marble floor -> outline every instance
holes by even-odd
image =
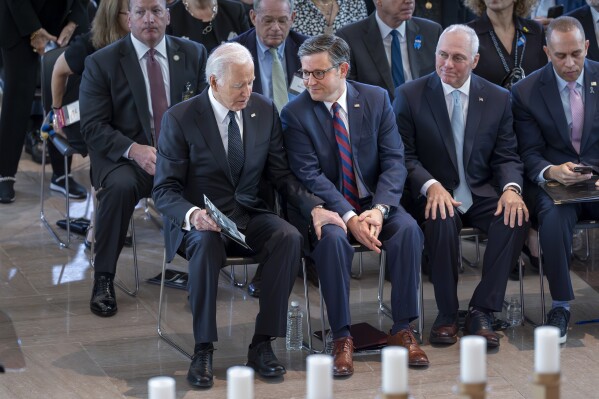
[[[189,360],[159,339],[156,332],[159,287],[145,283],[146,279],[160,272],[162,257],[162,238],[154,224],[145,218],[141,207],[135,214],[137,249],[142,283],[137,297],[133,298],[117,290],[119,312],[115,317],[104,319],[91,314],[88,306],[93,274],[81,236],[74,236],[70,249],[59,248],[39,220],[40,169],[25,153],[21,162],[16,185],[17,199],[13,204],[0,206],[0,360],[9,370],[0,376],[0,398],[88,398],[147,397],[147,379],[164,374],[176,378],[178,398],[226,398],[226,368],[245,362],[258,302],[243,290],[232,286],[226,278],[221,276],[218,297],[218,323],[219,340],[214,362],[215,384],[212,389],[199,391],[190,388],[185,381]],[[563,375],[562,398],[597,398],[599,363],[599,324],[592,323],[579,325],[575,322],[599,317],[599,293],[586,281],[594,281],[598,252],[593,251],[586,262],[576,261],[572,278],[577,299],[572,304],[572,319],[568,342],[561,349]],[[500,350],[488,352],[488,398],[532,398],[531,375],[533,364],[533,327],[528,324],[503,331]],[[459,346],[433,347],[425,341],[436,312],[431,283],[424,281],[425,349],[431,361],[430,368],[409,370],[410,391],[414,398],[456,398],[455,389],[459,372]],[[286,352],[283,339],[278,339],[274,345],[278,356],[286,363],[288,372],[283,379],[273,380],[255,379],[255,398],[305,398],[305,352]],[[378,313],[376,297],[378,279],[377,258],[365,253],[363,278],[351,281],[352,316],[355,322],[365,321],[384,331],[391,327],[390,319]],[[379,393],[381,364],[379,355],[356,356],[354,376],[334,382],[335,398],[375,398]],[[191,318],[184,291],[169,288],[166,292],[164,327],[186,348],[192,349]],[[538,321],[540,304],[538,276],[528,272],[524,279],[526,314]],[[460,295],[464,309],[481,271],[467,266],[460,280]],[[46,199],[46,215],[52,222],[62,217],[63,198],[51,192]],[[124,249],[118,269],[119,275],[130,286],[133,282],[131,249]],[[88,184],[86,160],[76,159],[74,174],[79,181]],[[87,202],[72,202],[72,213],[77,216],[90,215],[91,205]],[[303,300],[303,283],[298,278],[291,299]],[[314,322],[318,309],[317,290],[312,289],[310,294]],[[506,296],[518,294],[518,282],[509,282]],[[471,257],[474,251],[474,243],[464,242],[464,252]],[[389,298],[390,288],[387,282],[384,297]],[[184,269],[183,263],[172,266]],[[256,266],[250,266],[250,275]]]

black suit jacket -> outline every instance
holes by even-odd
[[[142,71],[129,35],[87,57],[80,89],[81,131],[88,147],[92,165],[92,182],[98,188],[107,174],[121,165],[132,161],[124,159],[123,155],[133,142],[148,145],[152,145],[149,103]],[[206,50],[202,45],[187,40],[167,36],[166,42],[169,65],[170,89],[171,106],[181,101],[188,85],[196,94],[205,88],[205,74]]]
[[[339,29],[336,34],[347,42],[351,49],[351,59],[348,79],[381,87],[387,90],[391,99],[393,99],[395,88],[393,81],[391,69],[385,51],[379,28],[376,21],[375,12],[368,17]],[[435,49],[442,30],[441,26],[434,22],[414,17],[406,22],[406,34],[409,63],[413,79],[423,76],[435,70]],[[415,39],[420,36],[421,47],[415,46]]]
[[[222,212],[228,215],[234,210],[234,201],[250,212],[272,212],[259,195],[259,184],[263,176],[309,220],[312,208],[323,202],[307,192],[289,170],[281,132],[281,126],[277,111],[272,102],[260,94],[253,93],[247,106],[242,112],[245,161],[237,187],[233,183],[226,154],[209,98],[208,88],[197,97],[171,108],[164,116],[159,143],[153,197],[157,209],[163,214],[165,222],[164,232],[168,260],[172,259],[184,236],[183,228],[186,213],[194,206],[204,207],[203,195],[207,196]]]
[[[408,183],[413,199],[418,200],[422,186],[431,179],[436,179],[451,193],[459,184],[459,179],[456,152],[451,125],[441,81],[436,72],[398,87],[394,104],[394,111],[397,117],[397,124],[405,145],[406,165],[408,172]],[[467,118],[465,128],[463,156],[466,179],[472,193],[480,197],[497,197],[507,183],[516,183],[522,187],[523,175],[523,167],[517,152],[517,143],[513,128],[513,120],[509,95],[508,91],[473,74],[471,78]]]
[[[577,19],[582,24],[585,36],[588,41],[589,39],[589,47],[587,55],[587,59],[588,58],[595,61],[599,61],[599,46],[597,42],[595,30],[595,26],[592,15],[590,7],[586,5],[567,14],[567,15]]]
[[[224,0],[217,0],[218,6],[218,11],[212,25],[218,44],[223,43],[240,34],[250,29],[250,24],[243,6],[238,1]],[[188,13],[182,1],[170,7],[171,22],[167,27],[167,34],[179,37],[185,37],[191,40],[202,43],[202,35],[193,35],[190,26],[198,22]],[[209,52],[213,49],[208,49]]]
[[[294,73],[298,71],[301,67],[301,63],[298,56],[298,52],[300,45],[309,37],[291,30],[285,41],[285,66],[287,75],[288,85],[291,83]],[[259,59],[257,52],[258,48],[256,40],[256,32],[254,27],[248,31],[232,39],[231,41],[239,43],[248,49],[252,55],[254,61],[255,73],[254,71],[255,79],[253,85],[253,91],[262,94],[268,95],[268,93],[263,93],[260,71]]]
[[[513,86],[512,90],[514,121],[514,128],[518,138],[520,154],[524,163],[526,175],[532,182],[536,182],[537,177],[544,168],[551,165],[557,165],[567,162],[582,163],[595,166],[599,165],[599,95],[599,90],[597,86],[599,79],[599,63],[591,60],[586,60],[584,67],[584,121],[580,153],[577,153],[571,143],[569,128],[558,89],[554,71],[551,62],[545,67]]]
[[[85,31],[89,25],[85,5],[83,0],[67,0],[60,3],[65,3],[62,9],[55,10],[56,12],[52,17],[52,21],[44,21],[45,17],[42,13],[44,7],[48,7],[49,0],[0,0],[0,47],[9,48],[16,44],[21,38],[26,37],[29,39],[29,35],[43,26],[51,34],[58,35],[60,32],[50,28],[49,25],[57,26],[63,26],[68,21],[73,21],[80,27],[76,33]]]

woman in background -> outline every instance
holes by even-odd
[[[364,0],[296,0],[294,7],[296,15],[292,29],[305,35],[312,36],[323,34],[333,34],[340,28],[346,25],[363,19],[368,16],[366,5]]]

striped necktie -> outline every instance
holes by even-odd
[[[342,192],[347,201],[353,206],[356,211],[360,211],[359,201],[359,197],[353,165],[352,152],[348,132],[340,114],[341,106],[336,102],[332,104],[333,116],[333,125],[339,152],[342,169],[342,175],[343,181],[342,188]]]

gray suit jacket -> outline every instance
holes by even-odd
[[[339,29],[335,34],[342,38],[349,44],[352,54],[348,79],[381,87],[387,90],[392,101],[395,89],[390,66],[385,51],[379,28],[374,13],[367,18]],[[414,17],[405,22],[409,63],[413,79],[423,76],[435,70],[435,49],[442,30],[440,24],[421,18]],[[415,42],[419,39],[420,46]]]
[[[97,188],[101,185],[104,178],[109,172],[125,163],[132,162],[123,158],[123,154],[134,142],[146,145],[152,145],[149,105],[144,79],[130,35],[129,35],[87,57],[80,89],[81,131],[88,147],[92,166],[92,182]],[[188,40],[167,36],[167,49],[169,65],[171,106],[181,101],[187,86],[197,94],[205,87],[205,76],[206,50],[202,45]]]

